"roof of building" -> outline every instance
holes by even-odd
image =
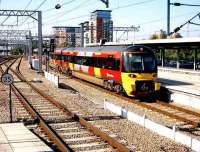
[[[198,38],[181,38],[169,39],[165,39],[147,40],[129,41],[121,43],[111,42],[107,42],[104,44],[108,46],[125,45],[134,45],[132,44],[139,45],[143,45],[158,49],[167,48],[200,48],[200,37],[196,37]],[[101,44],[99,43],[90,43],[92,44],[87,44],[88,47],[98,46]]]

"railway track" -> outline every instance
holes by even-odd
[[[118,140],[110,136],[103,132],[99,129],[88,122],[83,118],[73,113],[64,106],[45,93],[41,90],[36,87],[26,80],[19,71],[20,61],[18,65],[15,72],[15,70],[11,70],[17,77],[19,79],[18,83],[12,85],[12,90],[20,102],[14,102],[15,105],[20,108],[21,104],[25,107],[26,111],[22,108],[21,116],[23,120],[28,120],[34,123],[35,121],[39,125],[40,129],[39,129],[43,134],[46,139],[47,140],[51,141],[52,145],[56,150],[63,151],[120,151],[122,152],[131,151]],[[30,115],[26,113],[27,110]]]
[[[173,119],[177,120],[177,124],[174,124],[178,127],[184,127],[195,128],[200,126],[200,113],[193,111],[189,110],[185,108],[174,105],[173,104],[164,102],[158,100],[154,101],[156,102],[150,103],[143,101],[143,102],[136,100],[135,99],[120,95],[105,89],[100,86],[96,85],[93,84],[84,80],[78,78],[74,78],[75,80],[90,86],[99,90],[117,97],[126,101],[127,102],[134,104],[140,107],[166,116],[170,118],[168,119]]]
[[[4,64],[12,61],[13,59],[14,61],[8,66],[12,66],[12,63],[14,64],[16,59],[19,57],[17,56],[10,56],[6,57],[1,57],[0,60],[0,65],[4,65]]]

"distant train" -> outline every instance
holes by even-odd
[[[70,73],[74,76],[85,80],[99,85],[105,88],[118,93],[125,93],[129,96],[138,97],[145,97],[153,94],[160,89],[160,83],[156,83],[157,75],[157,68],[156,59],[153,52],[151,48],[139,45],[126,46],[125,44],[120,46],[106,46],[92,47],[74,48],[70,48],[56,49],[51,55],[51,63],[55,66],[61,71],[66,73]]]

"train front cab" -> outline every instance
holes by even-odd
[[[122,53],[122,61],[123,59],[122,66],[122,71],[121,75],[122,81],[122,85],[124,90],[128,96],[137,97],[147,97],[154,94],[159,90],[160,90],[160,83],[156,83],[157,75],[157,68],[155,56],[151,50],[147,50],[150,48],[138,47],[130,48],[126,51]]]

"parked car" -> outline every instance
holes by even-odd
[[[193,62],[183,61],[185,60],[180,60],[179,62],[179,66],[180,68],[189,69],[193,69],[194,65],[194,63]]]
[[[177,65],[177,61],[171,60],[170,60],[167,65],[170,67],[176,67]]]

